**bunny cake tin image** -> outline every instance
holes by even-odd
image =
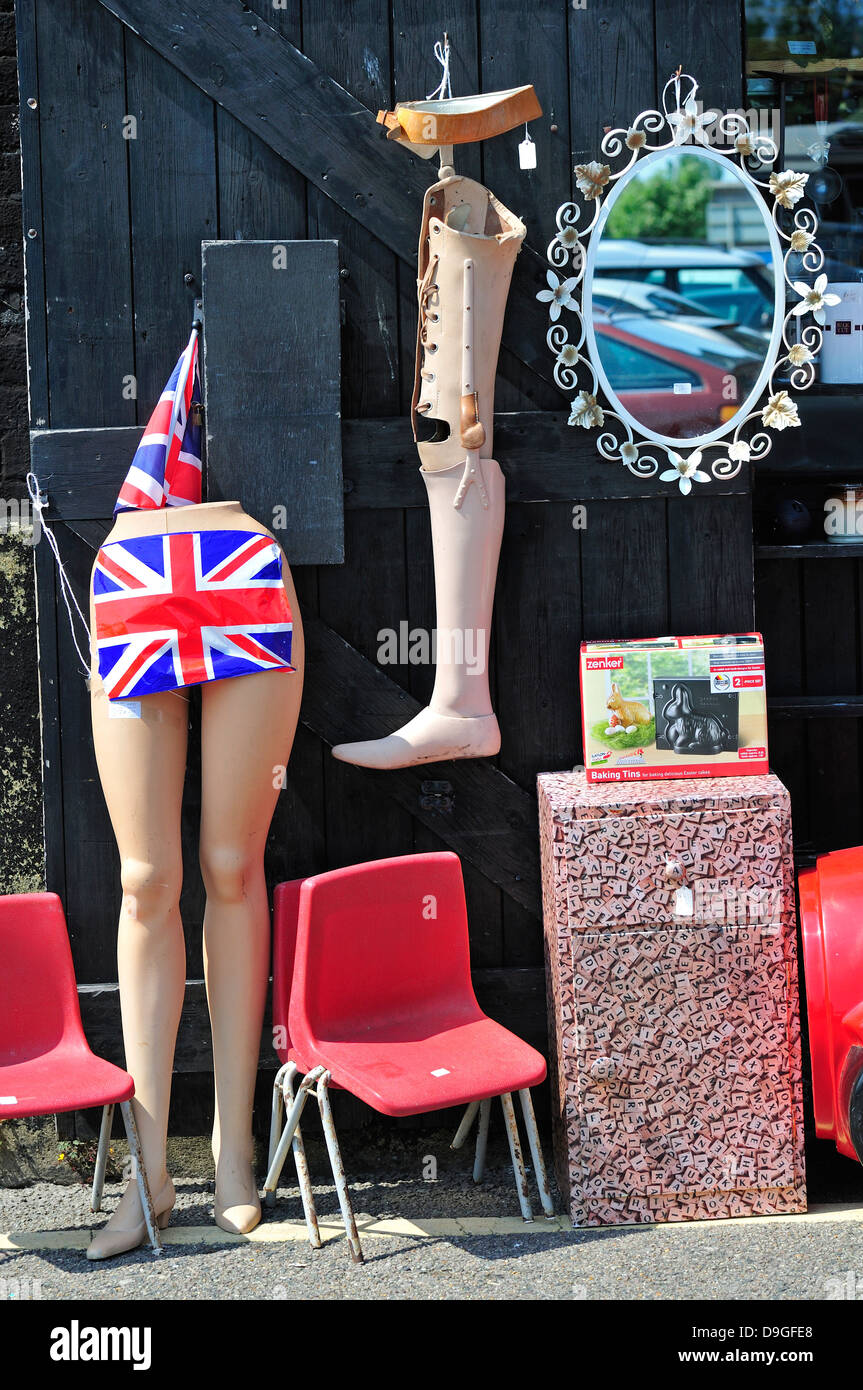
[[[587,782],[629,781],[686,777],[749,775],[768,772],[766,691],[763,640],[759,633],[746,633],[581,643],[580,665],[582,714]]]

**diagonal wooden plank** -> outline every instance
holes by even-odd
[[[254,13],[230,0],[160,0],[99,0],[102,5],[210,97],[250,129],[365,228],[409,264],[414,266],[421,200],[433,174],[427,163],[402,150],[392,151],[370,111]],[[546,264],[538,254],[525,246],[517,261],[502,342],[527,366],[548,382],[552,380],[551,357],[544,340],[549,318],[534,296],[545,284]]]
[[[540,916],[539,854],[536,800],[486,760],[465,760],[383,772],[363,772],[460,855],[535,916]],[[318,618],[303,618],[306,647],[305,690],[300,720],[327,744],[385,734],[407,722],[422,706]],[[454,811],[431,809],[423,783],[445,781],[451,785]]]

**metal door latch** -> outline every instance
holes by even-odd
[[[454,788],[450,782],[444,781],[427,780],[421,783],[420,808],[427,811],[446,815],[454,810]]]

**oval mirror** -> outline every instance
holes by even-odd
[[[750,179],[730,159],[707,148],[674,148],[647,154],[622,175],[603,204],[586,256],[583,304],[588,353],[611,405],[645,437],[665,444],[706,443],[727,433],[752,409],[768,381],[780,342],[786,309],[782,251],[769,210]]]

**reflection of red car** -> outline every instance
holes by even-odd
[[[665,345],[660,348],[597,316],[594,323],[600,360],[620,402],[638,422],[657,433],[674,438],[689,439],[709,433],[731,418],[747,395],[752,383],[741,383],[738,374],[736,393],[729,394],[729,385],[736,377],[727,365],[717,366],[700,358]]]

